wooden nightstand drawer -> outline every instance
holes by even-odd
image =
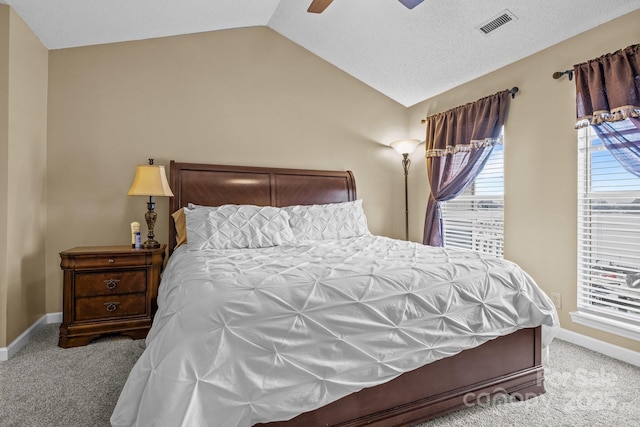
[[[100,272],[77,273],[75,277],[75,293],[76,297],[83,297],[118,294],[145,292],[147,287],[147,269],[141,269],[139,270],[115,270]]]
[[[82,321],[142,315],[146,314],[146,297],[144,293],[138,294],[130,294],[111,296],[106,296],[76,299],[75,320]]]
[[[76,256],[74,260],[76,269],[101,268],[123,267],[138,266],[142,266],[146,264],[146,258],[138,255],[130,254],[122,255],[112,254],[100,257],[92,256]]]

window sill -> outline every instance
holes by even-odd
[[[576,311],[578,312],[571,312],[570,315],[573,322],[620,336],[634,340],[640,341],[640,327],[595,314]]]

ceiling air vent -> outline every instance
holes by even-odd
[[[479,30],[486,35],[500,27],[514,20],[517,20],[517,18],[513,13],[508,10],[504,10],[502,13],[485,23],[478,27]]]

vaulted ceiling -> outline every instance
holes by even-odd
[[[322,14],[307,13],[310,0],[1,0],[12,6],[49,49],[55,49],[253,26],[267,26],[387,96],[406,106],[410,106],[620,16],[640,8],[640,0],[620,0],[612,1],[590,0],[571,1],[563,0],[426,0],[410,10],[397,0],[334,0]],[[507,23],[486,34],[479,28],[500,16]]]

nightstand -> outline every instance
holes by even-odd
[[[135,339],[145,338],[150,328],[156,309],[157,292],[164,260],[166,244],[157,249],[134,249],[128,246],[110,246],[76,247],[60,253],[63,276],[63,321],[60,327],[59,346],[65,348],[85,345],[104,334],[123,334]]]

